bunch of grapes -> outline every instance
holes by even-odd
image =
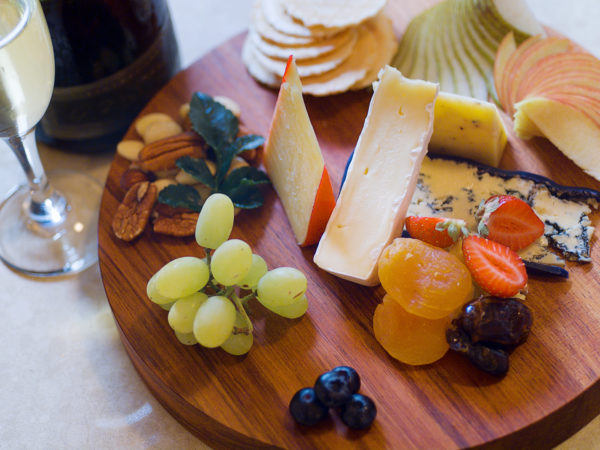
[[[255,298],[265,307],[279,315],[291,319],[300,317],[306,312],[308,305],[306,296],[307,280],[302,271],[289,267],[280,267],[269,271],[265,261],[259,254],[254,254],[247,243],[238,239],[229,239],[234,220],[234,205],[228,196],[218,193],[210,196],[204,204],[198,219],[195,235],[197,243],[205,250],[206,258],[189,256],[178,258],[168,263],[152,276],[147,285],[147,294],[150,300],[169,311],[168,321],[179,341],[187,345],[199,344],[211,348],[219,347],[233,355],[242,355],[249,351],[253,343],[253,326],[248,314],[248,302]]]

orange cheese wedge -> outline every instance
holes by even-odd
[[[302,97],[302,87],[294,59],[290,56],[284,73],[269,132],[264,149],[264,158],[263,162],[269,177],[282,203],[298,244],[302,246],[312,245],[318,242],[324,230],[330,215],[335,205],[335,199],[330,180],[319,145]]]

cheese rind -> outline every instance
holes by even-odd
[[[380,254],[393,238],[401,234],[405,215],[414,191],[421,163],[426,152],[433,128],[433,111],[438,89],[437,84],[404,78],[396,69],[386,66],[380,73],[363,127],[343,187],[314,257],[314,262],[321,268],[342,278],[364,285],[378,285],[377,262]]]

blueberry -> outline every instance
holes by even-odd
[[[356,393],[351,396],[350,400],[343,405],[341,411],[341,419],[349,428],[358,429],[364,429],[369,427],[375,419],[377,413],[375,404],[369,397]]]
[[[347,374],[342,371],[331,371],[321,374],[315,383],[314,388],[317,397],[325,406],[335,408],[340,406],[350,399],[353,392],[351,388]]]
[[[331,370],[334,372],[339,373],[347,378],[348,387],[351,393],[355,393],[359,390],[361,381],[359,376],[355,369],[351,367],[347,366],[339,366]]]
[[[323,405],[318,399],[313,388],[303,388],[298,391],[290,401],[289,410],[295,421],[303,425],[309,426],[314,425],[326,417],[328,413],[328,408]]]

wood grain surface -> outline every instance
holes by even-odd
[[[478,371],[459,355],[450,353],[433,365],[418,367],[406,366],[389,357],[372,336],[372,315],[383,294],[382,288],[367,288],[337,278],[318,269],[311,261],[316,247],[298,248],[276,193],[268,188],[264,207],[237,215],[233,237],[244,239],[266,260],[270,267],[295,266],[307,273],[309,311],[297,321],[277,317],[256,304],[252,309],[256,343],[248,355],[236,358],[223,351],[179,344],[167,322],[167,312],[145,298],[145,283],[164,263],[183,255],[202,255],[194,240],[159,236],[148,230],[132,244],[114,238],[110,222],[124,194],[119,186],[119,177],[129,164],[117,155],[112,165],[101,204],[99,231],[99,256],[103,283],[124,345],[136,369],[160,402],[187,428],[213,448],[268,447],[291,448],[359,448],[550,447],[565,439],[600,412],[600,312],[598,296],[600,280],[598,239],[594,239],[591,265],[567,264],[571,276],[566,280],[531,276],[528,303],[534,313],[534,325],[529,340],[512,354],[509,375],[499,380]],[[178,108],[196,91],[229,96],[242,106],[242,122],[251,131],[266,136],[277,92],[258,85],[247,73],[240,59],[243,34],[224,44],[175,77],[146,107],[143,112],[162,111],[177,117]],[[349,431],[334,414],[324,423],[310,429],[295,425],[287,409],[290,398],[299,388],[312,385],[320,373],[342,364],[356,368],[362,377],[361,392],[375,399],[379,415],[369,431]],[[306,98],[307,107],[328,166],[335,193],[339,188],[343,169],[361,131],[371,94],[367,90],[324,98]],[[503,158],[501,167],[543,174],[560,183],[600,189],[600,183],[585,174],[546,141],[539,138],[525,145],[513,139]],[[388,6],[399,35],[416,12],[435,2],[394,2]],[[592,215],[593,223],[598,226],[598,214]]]

